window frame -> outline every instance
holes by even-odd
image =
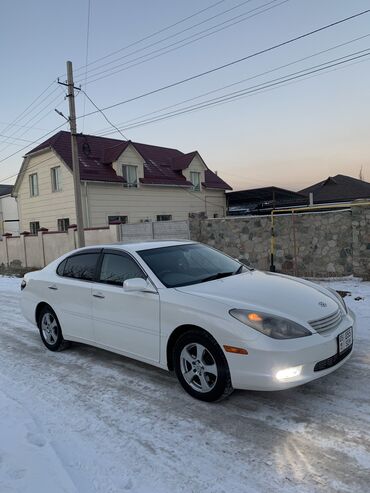
[[[190,171],[190,180],[193,186],[193,191],[201,191],[201,172],[197,171]],[[192,180],[192,175],[197,175],[199,180],[198,184],[196,186]]]
[[[38,221],[30,221],[29,225],[30,227],[30,233],[33,235],[37,235],[38,233],[39,228],[40,230],[40,222]],[[38,229],[37,227],[36,232],[32,232],[32,229],[31,224],[38,224]]]
[[[109,218],[114,217],[122,217],[127,219],[123,222],[119,219],[115,220],[116,221],[121,221],[121,224],[127,224],[128,222],[128,215],[116,214],[109,214],[107,217],[107,221],[108,225],[112,224],[114,223],[111,223]]]
[[[157,214],[156,217],[156,221],[159,222],[163,222],[170,221],[174,220],[172,218],[172,214]],[[168,217],[168,219],[157,219],[160,217]]]
[[[137,165],[127,164],[122,164],[122,175],[123,177],[126,181],[126,183],[124,183],[124,187],[129,188],[138,188],[139,184],[138,171],[138,167]],[[130,168],[135,169],[136,177],[136,183],[130,183],[129,184],[127,174],[128,176],[127,169],[128,168]]]
[[[50,168],[51,180],[51,189],[52,193],[62,192],[62,189],[61,170],[61,166],[59,165],[54,167]],[[57,174],[56,170],[58,170]],[[58,179],[55,178],[59,177],[58,178]]]
[[[102,250],[97,273],[97,283],[104,285],[122,289],[123,287],[123,283],[120,285],[107,282],[103,281],[100,279],[103,261],[105,254],[117,255],[123,257],[128,258],[134,262],[138,268],[143,274],[145,279],[153,285],[157,289],[147,273],[133,255],[126,251],[115,249],[107,249]]]
[[[69,218],[61,218],[57,219],[57,222],[58,232],[67,232],[68,230],[69,224],[70,226],[70,222]],[[59,221],[63,222],[61,221],[65,222],[66,220],[68,223],[68,224],[65,229],[60,229],[59,225],[60,225]]]
[[[86,250],[74,253],[65,257],[57,266],[55,272],[57,276],[74,281],[93,283],[97,283],[97,273],[101,271],[99,271],[101,263],[103,249],[99,248],[95,248]],[[98,254],[98,256],[95,268],[94,277],[92,280],[82,279],[65,276],[64,273],[67,262],[71,258],[81,256],[87,254]],[[64,262],[63,271],[62,274],[58,272]]]
[[[37,172],[29,174],[29,184],[30,198],[39,196],[39,192],[38,173]],[[33,177],[36,177],[36,179],[35,183],[33,181]],[[35,185],[36,182],[36,187],[33,185]]]

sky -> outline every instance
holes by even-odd
[[[37,140],[65,122],[53,109],[68,115],[65,87],[56,83],[57,77],[64,82],[66,61],[73,61],[76,85],[81,86],[96,105],[102,108],[133,98],[255,53],[310,31],[370,8],[370,0],[165,0],[128,2],[123,0],[33,0],[15,0],[0,4],[0,56],[3,61],[0,94],[0,183],[13,183],[25,153],[44,139]],[[364,178],[370,181],[370,62],[370,13],[361,16],[313,35],[176,86],[105,110],[106,116],[129,140],[176,148],[184,152],[199,151],[205,162],[236,190],[274,185],[298,190],[339,173],[358,177],[361,167]],[[123,138],[99,113],[82,117],[96,109],[81,91],[76,98],[78,132]],[[236,99],[201,109],[192,107],[241,90],[250,91]],[[277,79],[284,80],[300,71],[313,70],[358,56],[362,57],[277,85]],[[190,107],[197,110],[168,117],[168,113]],[[147,121],[166,116],[158,121]]]

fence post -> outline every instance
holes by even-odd
[[[40,265],[42,268],[45,267],[46,263],[45,258],[45,254],[44,243],[43,234],[49,230],[46,228],[40,228],[38,231],[39,246],[40,256]]]
[[[76,242],[75,233],[77,226],[74,224],[73,224],[68,227],[68,234],[69,250],[74,250],[76,247]]]
[[[8,243],[8,237],[13,235],[10,233],[7,233],[3,234],[3,240],[5,243],[6,262],[7,267],[9,267],[9,260]]]
[[[121,223],[120,221],[116,221],[109,224],[109,227],[111,239],[113,243],[116,243],[121,241]]]
[[[22,239],[22,247],[24,251],[24,261],[26,269],[28,267],[27,250],[27,242],[26,238],[30,235],[30,232],[26,231],[23,231],[20,235]]]

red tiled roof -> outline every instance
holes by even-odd
[[[190,163],[197,152],[185,154],[176,149],[155,146],[139,143],[89,135],[77,135],[81,180],[91,181],[124,182],[123,178],[117,175],[111,165],[131,143],[143,158],[144,164],[144,177],[140,181],[145,184],[192,186],[181,173]],[[71,140],[69,132],[61,131],[30,151],[27,155],[51,147],[72,170]],[[228,185],[210,170],[205,171],[205,181],[203,185],[208,188],[231,189]]]

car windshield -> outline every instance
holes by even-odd
[[[190,285],[214,280],[244,272],[248,269],[235,260],[214,249],[201,244],[185,244],[139,251],[137,252],[164,285],[170,288]]]

